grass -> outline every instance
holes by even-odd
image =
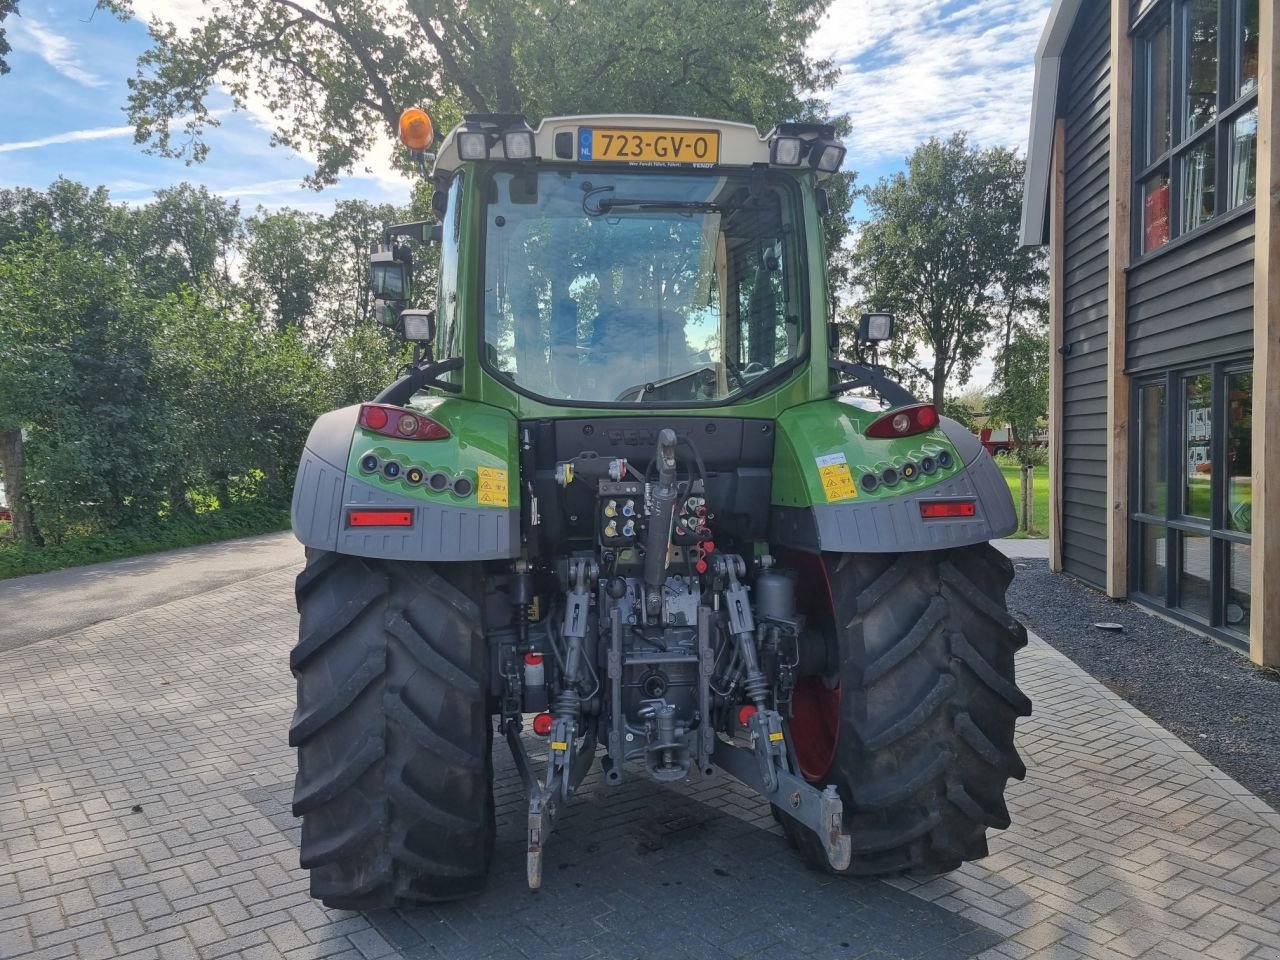
[[[1020,530],[1012,536],[1016,539],[1033,538],[1044,538],[1048,536],[1049,511],[1050,503],[1048,468],[1044,466],[1036,466],[1032,478],[1033,500],[1032,532]],[[1021,522],[1021,516],[1019,505],[1021,501],[1020,480],[1020,467],[1016,461],[1000,458],[997,462],[1008,484]]]
[[[290,526],[288,510],[259,504],[238,504],[227,508],[174,519],[139,528],[125,528],[73,537],[59,544],[35,547],[0,537],[0,579],[9,578],[126,557],[286,529]],[[8,523],[0,525],[0,535],[8,536]]]

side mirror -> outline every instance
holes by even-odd
[[[409,300],[411,295],[410,264],[398,259],[394,251],[380,251],[370,255],[370,278],[372,295],[375,299],[402,302]]]
[[[406,340],[418,343],[434,343],[436,332],[436,314],[434,310],[409,309],[400,312],[400,320],[403,326],[403,332]]]
[[[815,198],[817,210],[820,217],[825,218],[829,217],[832,212],[828,193],[825,187],[818,185],[815,189]]]
[[[400,316],[396,304],[382,299],[375,299],[374,308],[376,320],[383,326],[389,329],[396,330],[400,328]]]
[[[892,339],[895,321],[894,315],[889,313],[865,313],[860,316],[858,337],[861,341],[867,343],[878,343]]]

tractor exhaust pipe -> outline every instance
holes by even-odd
[[[675,450],[677,439],[674,429],[664,428],[659,432],[657,445],[658,481],[652,492],[653,504],[647,533],[644,578],[647,589],[647,610],[652,615],[660,612],[661,592],[667,568],[674,511],[678,491],[676,479],[677,469]]]

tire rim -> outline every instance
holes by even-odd
[[[839,736],[841,691],[838,681],[831,686],[822,676],[798,677],[792,692],[792,714],[789,724],[792,744],[801,773],[809,782],[816,783],[823,781],[834,763]],[[832,617],[834,610],[829,575],[824,560],[812,555],[795,553],[788,558],[793,566],[801,570],[802,583],[813,584],[803,605],[811,623],[819,617]]]
[[[793,713],[790,723],[793,745],[801,774],[810,782],[820,782],[833,766],[839,733],[839,710],[841,699],[841,687],[828,688],[821,677],[809,676],[798,679],[793,689],[792,706]]]

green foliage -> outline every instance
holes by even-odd
[[[1019,461],[1029,466],[1035,464],[1036,448],[1029,442],[1048,415],[1049,395],[1048,373],[1049,363],[1047,334],[1019,328],[1014,334],[1011,343],[1000,359],[988,404],[988,413],[993,423],[1009,423],[1016,445],[1013,449]]]
[[[1034,493],[1034,508],[1031,518],[1031,533],[1021,528],[1011,539],[1042,538],[1047,535],[1049,521],[1050,499],[1048,470],[1046,466],[1040,465],[1035,467],[1032,473],[1032,489]],[[1006,455],[995,458],[1016,503],[1021,495],[1021,465],[1013,458]]]
[[[10,68],[7,62],[7,56],[11,51],[11,45],[6,37],[4,28],[0,27],[0,75],[10,73]],[[0,0],[0,24],[11,14],[17,15],[18,0]]]
[[[187,33],[160,22],[151,25],[153,45],[141,58],[128,105],[138,141],[161,154],[199,160],[207,154],[203,131],[217,122],[208,103],[215,82],[242,108],[252,97],[264,100],[276,119],[275,140],[317,159],[312,181],[322,185],[353,169],[383,137],[394,136],[403,107],[427,104],[442,130],[461,119],[462,112],[522,112],[531,120],[566,113],[610,112],[714,116],[769,126],[781,120],[802,118],[823,108],[812,92],[830,88],[838,72],[829,61],[814,61],[805,50],[830,0],[477,0],[459,5],[420,0],[326,0],[322,7],[285,0],[228,0],[215,6]],[[130,0],[107,0],[106,6],[128,16]]]
[[[853,260],[866,309],[891,311],[899,317],[898,335],[889,348],[890,361],[911,369],[931,390],[933,401],[941,408],[952,379],[966,384],[989,336],[1007,317],[1032,312],[1047,280],[1041,251],[1017,246],[1025,162],[1003,147],[984,150],[971,146],[962,132],[945,141],[933,139],[917,148],[908,159],[906,172],[883,179],[862,193],[872,214],[859,238]]]
[[[196,515],[209,522],[211,509],[256,503],[276,510],[286,502],[298,456],[312,420],[327,409],[374,395],[405,359],[400,345],[356,306],[356,261],[364,259],[353,235],[407,216],[407,211],[348,202],[329,218],[275,213],[271,240],[244,227],[236,207],[188,184],[159,193],[154,203],[139,209],[111,203],[107,193],[59,179],[48,191],[0,190],[0,317],[0,468],[11,473],[7,485],[22,539],[56,548],[97,538],[118,544],[117,531],[132,530],[149,543],[154,525]],[[265,262],[281,262],[283,254],[269,245],[290,246],[301,231],[312,231],[326,255],[312,277],[322,295],[290,323],[263,320],[252,272],[234,282],[228,264],[252,244]]]
[[[260,503],[235,505],[196,516],[189,515],[106,531],[71,534],[60,543],[38,547],[5,538],[4,524],[0,523],[0,579],[37,573],[67,567],[286,529],[290,526],[288,512],[282,508]]]

